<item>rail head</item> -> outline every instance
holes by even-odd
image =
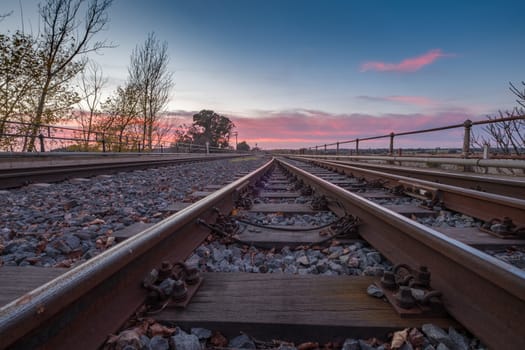
[[[461,242],[447,236],[431,228],[410,219],[404,216],[360,196],[346,190],[307,172],[291,164],[279,159],[279,162],[303,177],[310,179],[311,184],[315,183],[314,186],[321,187],[323,191],[328,191],[334,196],[348,200],[354,205],[363,209],[371,213],[378,220],[387,222],[401,231],[428,246],[441,250],[442,254],[456,261],[465,263],[465,265],[472,266],[472,271],[488,279],[492,279],[504,276],[509,278],[493,281],[497,283],[507,283],[511,281],[509,288],[521,287],[513,293],[525,300],[525,271],[497,259],[477,249],[471,247]],[[501,273],[493,275],[497,271]]]
[[[217,206],[231,198],[238,188],[242,188],[247,182],[254,182],[274,163],[273,159],[251,173],[237,180],[138,234],[122,242],[91,259],[0,308],[0,330],[1,340],[0,349],[6,348],[23,338],[54,318],[70,305],[79,301],[99,286],[139,258],[160,246],[176,232],[188,226],[198,226],[195,221],[203,215],[212,211],[212,207]],[[61,333],[68,327],[69,320],[61,322]],[[79,318],[79,311],[75,310],[67,317]],[[132,277],[138,286],[143,275]],[[188,255],[197,246],[189,248]],[[136,288],[135,284],[127,288]],[[149,270],[153,266],[144,267]],[[159,257],[158,264],[163,258]],[[90,306],[84,305],[86,309]]]
[[[319,178],[279,158],[282,165],[321,193],[338,200],[349,214],[359,217],[362,222],[358,232],[371,244],[394,263],[404,263],[426,265],[433,271],[432,286],[443,292],[445,305],[450,313],[487,344],[495,348],[523,348],[525,343],[521,326],[525,323],[525,272],[517,268],[440,233],[346,190]]]
[[[525,187],[525,181],[517,177],[508,177],[504,178],[500,177],[492,177],[485,174],[441,171],[429,168],[395,166],[346,160],[337,160],[337,158],[345,158],[343,157],[334,157],[334,159],[330,159],[331,162],[339,164],[343,164],[351,166],[355,166],[360,168],[375,169],[379,170],[379,171],[392,169],[419,174],[432,174],[455,179],[462,179],[467,178],[471,180],[478,180],[489,183],[502,183],[515,186]],[[314,159],[312,158],[302,158],[305,159]]]
[[[396,162],[409,162],[443,164],[452,165],[502,168],[525,169],[525,161],[520,159],[489,159],[467,158],[441,157],[419,157],[397,156],[368,156],[324,155],[306,155],[302,156],[294,154],[287,157],[301,159],[345,159],[361,161],[369,161]]]
[[[444,206],[449,206],[452,210],[456,209],[455,206],[457,200],[462,200],[467,199],[473,202],[483,202],[491,206],[492,210],[488,211],[479,209],[475,206],[460,204],[466,212],[464,213],[485,221],[488,221],[495,218],[496,213],[502,213],[511,218],[516,225],[520,226],[525,226],[525,218],[522,214],[525,210],[525,200],[521,199],[497,194],[484,192],[461,187],[455,186],[393,174],[378,171],[370,169],[365,169],[335,162],[318,160],[310,160],[315,164],[326,166],[333,167],[357,174],[363,174],[377,178],[383,178],[395,184],[414,184],[423,187],[433,188],[440,191],[443,195],[443,200],[447,200]]]

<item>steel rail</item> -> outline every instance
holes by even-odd
[[[366,169],[370,169],[393,174],[403,176],[460,187],[503,195],[521,199],[525,199],[525,179],[519,180],[515,178],[508,177],[506,178],[467,173],[455,173],[422,168],[407,167],[356,162],[340,160],[332,160],[332,162]]]
[[[443,164],[467,167],[496,168],[525,169],[525,161],[520,159],[490,159],[468,158],[436,157],[399,156],[352,156],[330,155],[309,155],[305,156],[293,155],[288,155],[288,157],[303,158],[332,159],[341,160],[341,159],[371,161],[379,161],[386,162],[390,164],[401,163],[403,162],[416,163]]]
[[[232,209],[235,197],[249,185],[255,183],[273,164],[273,160],[252,172],[140,233],[126,240],[44,285],[37,288],[0,309],[0,348],[94,349],[101,345],[109,333],[114,332],[140,307],[147,293],[140,288],[142,279],[153,268],[158,266],[162,260],[183,261],[208,236],[209,230],[196,222],[198,218],[211,221],[216,217],[215,207],[224,212]]]
[[[42,164],[47,163],[50,165],[57,165],[71,163],[81,161],[86,163],[90,162],[113,161],[115,162],[120,161],[144,159],[180,159],[186,157],[195,157],[197,156],[208,157],[222,154],[214,154],[178,153],[141,153],[119,152],[107,152],[103,153],[85,152],[52,152],[48,153],[34,152],[0,152],[0,168],[10,168],[31,167],[35,164]]]
[[[189,157],[166,159],[155,159],[131,160],[110,162],[106,159],[102,162],[97,163],[93,162],[86,163],[49,166],[44,166],[38,165],[35,167],[14,168],[0,169],[0,189],[4,189],[18,187],[39,181],[44,182],[56,182],[66,180],[72,177],[87,176],[93,176],[103,174],[109,174],[124,171],[134,170],[192,162],[198,162],[239,157],[241,155],[223,155],[225,156],[203,157]]]
[[[525,227],[525,200],[491,193],[487,193],[469,189],[402,176],[346,165],[329,161],[315,160],[308,160],[311,162],[327,168],[357,177],[363,177],[369,181],[377,180],[381,181],[383,186],[390,188],[401,186],[408,189],[421,187],[420,188],[436,192],[438,198],[446,208],[488,222],[494,219],[501,220],[506,217],[511,218],[514,224],[518,227]]]
[[[289,163],[282,159],[278,159],[279,163],[317,191],[335,200],[343,206],[345,211],[360,218],[359,234],[394,263],[407,263],[413,266],[428,266],[432,274],[432,287],[444,293],[443,302],[449,313],[492,349],[525,349],[525,341],[523,327],[525,320],[525,272],[394,212],[309,173]],[[337,212],[337,206],[332,209]]]

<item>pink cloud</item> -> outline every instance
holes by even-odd
[[[445,112],[430,114],[391,114],[375,115],[354,113],[350,114],[332,114],[320,111],[310,110],[291,110],[293,111],[261,112],[259,117],[229,116],[236,125],[239,133],[239,141],[244,140],[253,147],[256,143],[265,149],[310,147],[320,145],[374,136],[424,129],[463,123],[467,119],[472,119],[472,115],[463,111]],[[454,129],[450,131],[400,137],[396,141],[396,147],[409,145],[419,147],[435,147],[442,146],[461,147],[462,137],[461,139],[462,130]],[[367,141],[361,147],[388,147],[389,140],[385,138],[377,141]]]
[[[276,111],[258,111],[245,115],[217,112],[230,118],[235,124],[239,142],[245,141],[253,148],[256,144],[263,149],[272,149],[285,148],[296,149],[334,143],[380,135],[440,127],[456,124],[461,124],[467,119],[475,120],[469,108],[462,109],[456,108],[443,111],[428,113],[396,114],[362,114],[358,113],[336,114],[317,110],[303,109]],[[435,132],[417,135],[400,136],[395,139],[395,147],[462,147],[462,128],[445,131]],[[374,148],[388,148],[389,142],[388,137],[373,141],[365,141],[360,144],[361,149]],[[171,117],[190,125],[193,112],[178,111],[170,113]],[[355,144],[351,143],[340,147],[354,148]]]
[[[370,70],[384,72],[413,72],[417,71],[423,67],[432,63],[438,59],[437,58],[454,56],[454,54],[447,54],[442,52],[441,49],[433,49],[424,54],[420,56],[405,59],[399,63],[387,63],[378,61],[374,61],[366,62],[361,65],[361,72],[365,72]]]

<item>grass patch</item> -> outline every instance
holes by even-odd
[[[244,161],[257,160],[257,157],[253,156],[246,156],[248,157],[244,157],[238,158],[230,159],[230,162],[237,162]]]

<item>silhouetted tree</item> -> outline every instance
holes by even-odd
[[[228,118],[220,115],[211,110],[202,110],[193,116],[193,124],[189,131],[189,132],[195,144],[204,144],[208,141],[210,146],[215,147],[220,147],[225,148],[229,147],[229,140],[232,130],[235,126],[233,122]]]
[[[247,141],[243,141],[239,143],[238,143],[237,147],[237,151],[250,151],[250,146],[245,142]]]

